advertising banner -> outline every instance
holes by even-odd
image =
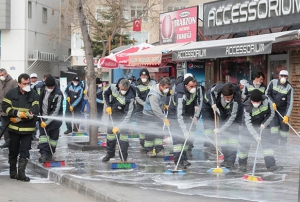
[[[187,73],[189,73],[193,74],[197,81],[198,83],[199,81],[200,85],[205,86],[205,63],[203,62],[187,62]]]
[[[194,7],[192,7],[179,10],[160,14],[160,44],[180,43],[197,41],[198,18],[198,6]]]

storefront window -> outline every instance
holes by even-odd
[[[230,58],[225,58],[220,60],[220,81],[225,83],[226,82],[232,82],[238,84],[240,80],[244,79],[248,80],[252,80],[255,73],[260,71],[267,75],[267,70],[265,62],[265,56],[263,55],[259,55],[257,56],[242,57]]]

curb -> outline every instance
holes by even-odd
[[[116,199],[110,194],[97,191],[90,187],[87,183],[83,182],[78,179],[74,178],[68,174],[58,174],[54,171],[50,169],[45,168],[41,165],[33,161],[28,161],[27,168],[54,182],[64,186],[79,193],[80,194],[95,200],[97,201],[106,202],[126,202],[126,200],[120,199]]]

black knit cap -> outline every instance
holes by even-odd
[[[184,81],[184,85],[187,85],[189,82],[194,80],[194,77],[188,76]]]
[[[149,71],[146,69],[142,69],[140,72],[140,76],[143,75],[148,75],[146,76],[150,77]]]
[[[260,91],[257,89],[256,89],[251,92],[251,96],[250,97],[251,101],[258,102],[262,101],[262,95],[261,91]]]
[[[97,77],[96,80],[96,84],[101,84],[102,83],[101,79]]]
[[[56,85],[56,83],[54,77],[50,76],[52,77],[47,77],[45,81],[45,85],[51,87]]]

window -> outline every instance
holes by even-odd
[[[167,9],[168,12],[172,11],[186,8],[185,6],[168,6]]]
[[[32,18],[32,2],[30,1],[28,1],[28,18]]]
[[[47,8],[43,8],[42,13],[42,21],[43,23],[47,23]]]
[[[142,21],[148,21],[148,11],[144,10],[146,11],[143,11],[143,7],[141,6],[131,6],[131,20],[138,19],[136,18],[141,18],[142,16]]]

